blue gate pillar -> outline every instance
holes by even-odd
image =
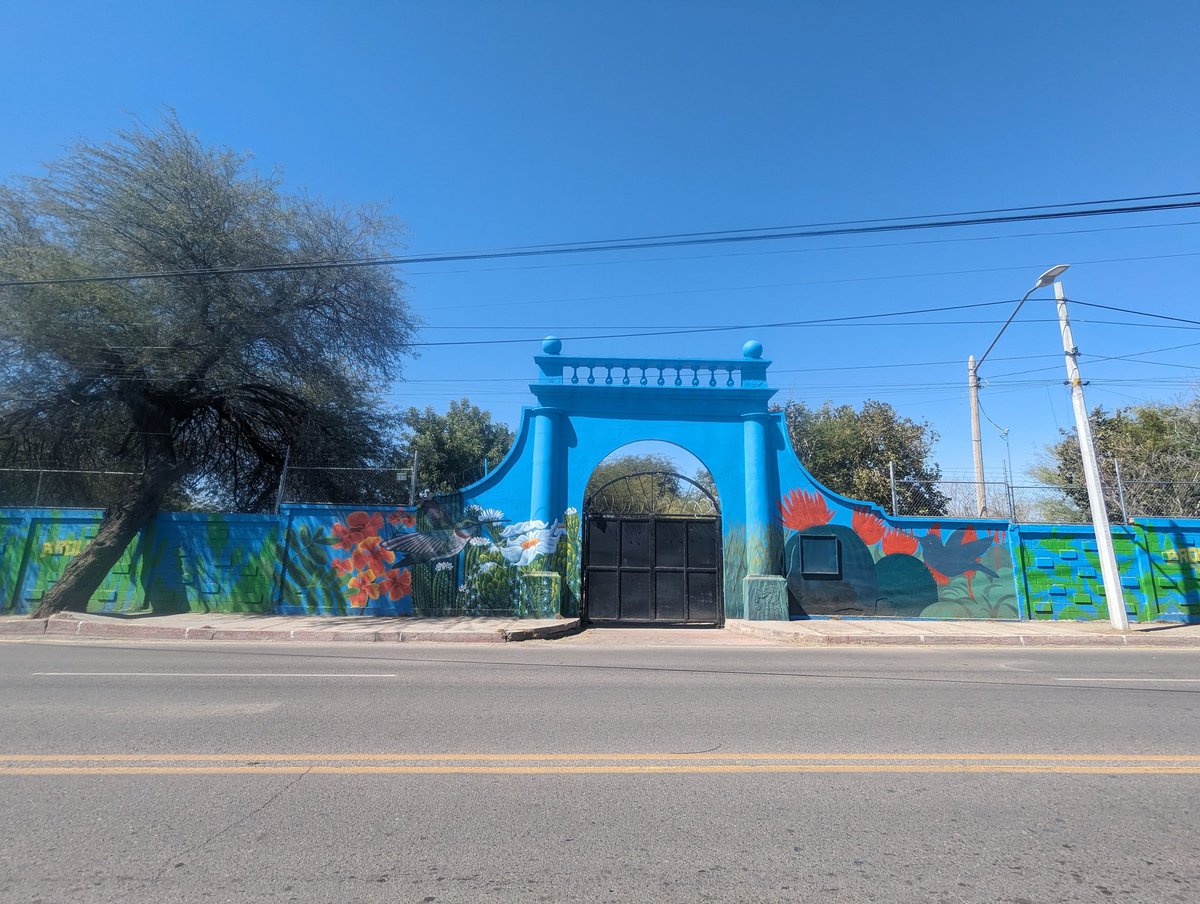
[[[555,488],[559,483],[557,471],[561,457],[558,453],[559,435],[558,423],[562,413],[559,409],[548,407],[539,407],[532,410],[532,459],[531,518],[551,523],[561,514],[563,506],[555,498]]]
[[[559,468],[565,469],[565,463],[559,449],[560,439],[559,422],[564,412],[557,408],[543,405],[531,410],[532,444],[532,478],[530,507],[532,519],[552,523],[562,512],[561,500],[555,498],[556,487],[561,484]],[[563,372],[563,359],[559,357],[562,347],[561,340],[551,336],[543,341],[543,355],[537,358],[543,381],[561,383]]]
[[[747,537],[746,552],[747,575],[764,575],[769,573],[769,545],[766,541],[770,533],[770,510],[771,494],[768,484],[767,429],[770,416],[766,411],[743,415],[744,439],[745,520]]]
[[[744,471],[746,539],[746,576],[743,581],[744,618],[758,620],[788,620],[786,580],[778,573],[778,566],[773,535],[772,505],[777,496],[777,473],[773,463],[769,439],[774,419],[769,411],[764,410],[743,414]],[[750,361],[755,361],[762,356],[762,345],[756,341],[749,341],[743,348],[743,356]],[[762,378],[765,385],[765,364]]]

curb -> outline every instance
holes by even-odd
[[[1057,647],[1167,647],[1200,648],[1200,637],[1149,636],[1145,634],[974,634],[968,635],[920,634],[898,635],[832,634],[801,634],[764,625],[732,624],[728,621],[726,626],[745,636],[760,637],[797,646],[982,646]]]
[[[423,643],[501,643],[561,637],[577,632],[580,628],[579,619],[566,619],[551,625],[531,627],[499,628],[491,631],[454,629],[444,631],[397,628],[370,630],[275,629],[191,627],[83,619],[68,615],[37,619],[13,618],[0,622],[0,636],[44,636],[236,642]]]

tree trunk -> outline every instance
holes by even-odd
[[[179,468],[162,462],[155,468],[144,473],[133,493],[109,507],[102,520],[96,536],[79,555],[72,559],[61,576],[47,592],[31,618],[43,618],[65,610],[84,612],[89,601],[138,532],[151,521],[158,512],[166,494],[179,476]]]

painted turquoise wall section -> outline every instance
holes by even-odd
[[[1180,621],[1200,621],[1200,522],[1165,519],[1147,519],[1136,523],[1144,533],[1144,579],[1155,600],[1157,609],[1155,615],[1159,620]]]
[[[1141,519],[1124,528],[1114,527],[1113,535],[1127,613],[1140,621],[1200,621],[1200,522],[1163,519]],[[1065,526],[1022,526],[1017,532],[1019,543],[1018,554],[1029,617],[1036,619],[1107,619],[1108,609],[1099,569],[1094,535],[1087,525]]]
[[[89,611],[127,614],[183,611],[272,612],[281,525],[278,517],[225,514],[164,513],[134,540],[89,602]],[[0,513],[0,610],[12,614],[30,612],[76,554],[95,536],[103,514],[97,510],[65,510],[31,509]]]
[[[538,405],[525,409],[512,450],[492,472],[472,486],[414,507],[285,506],[279,515],[164,513],[131,545],[90,603],[91,610],[124,613],[219,611],[329,615],[500,615],[520,617],[576,616],[581,610],[581,515],[587,481],[604,458],[631,442],[654,440],[678,445],[698,458],[713,476],[721,510],[725,614],[729,617],[777,618],[840,617],[1104,619],[1108,611],[1089,527],[1012,525],[1002,520],[895,518],[873,504],[847,499],[822,486],[804,469],[790,445],[782,414],[770,411],[769,365],[758,342],[746,342],[741,359],[580,358],[561,355],[561,341],[548,339],[536,361],[539,377],[530,386]],[[1200,523],[1153,519],[1113,529],[1127,610],[1137,620],[1200,621]],[[28,613],[97,530],[101,511],[0,510],[0,612]]]

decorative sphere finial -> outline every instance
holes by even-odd
[[[548,336],[543,339],[542,346],[544,353],[548,355],[558,355],[562,349],[562,341],[556,337],[552,336]]]
[[[763,347],[760,341],[751,339],[744,344],[742,350],[744,357],[754,359],[760,359],[763,353]]]

